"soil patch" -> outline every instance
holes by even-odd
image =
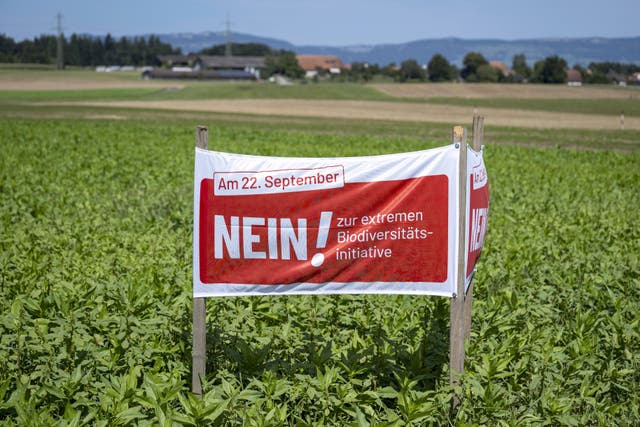
[[[429,83],[427,84],[373,84],[372,87],[388,95],[403,98],[444,98],[448,97],[470,99],[488,99],[492,98],[515,99],[640,99],[640,89],[632,87],[598,86],[591,86],[571,87],[564,85],[518,84],[478,84],[456,83]]]
[[[257,100],[210,100],[172,101],[135,101],[89,102],[39,103],[33,105],[81,105],[99,107],[114,107],[226,113],[255,114],[259,115],[340,118],[444,123],[470,123],[473,115],[473,107],[392,102],[360,101],[298,100],[276,100],[261,99]],[[490,126],[498,126],[545,129],[573,129],[614,130],[620,127],[619,116],[611,116],[502,109],[484,108],[480,113],[485,116],[485,125]],[[640,118],[630,117],[625,120],[625,129],[640,130]]]
[[[77,79],[44,77],[36,77],[30,76],[23,78],[18,77],[4,78],[0,79],[0,91],[37,91],[60,90],[79,90],[102,89],[152,88],[172,88],[181,89],[182,86],[170,81],[146,81],[142,80],[138,81],[95,79]]]

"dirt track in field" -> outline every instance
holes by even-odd
[[[38,91],[61,90],[82,90],[105,89],[155,88],[178,87],[183,87],[183,85],[168,81],[148,81],[97,79],[83,79],[59,78],[52,77],[48,75],[40,77],[36,77],[30,75],[24,78],[17,77],[3,78],[0,79],[0,91]]]
[[[75,102],[55,103],[55,105],[82,105],[98,107],[113,107],[227,113],[252,114],[259,115],[336,118],[447,123],[470,123],[473,113],[472,107],[393,102],[361,101],[296,100],[261,100],[201,100],[179,101],[129,101],[107,102]],[[485,126],[503,126],[528,128],[614,130],[620,127],[619,116],[610,116],[503,109],[484,108],[479,113],[485,116]],[[625,129],[640,130],[640,118],[630,117],[625,120]],[[50,102],[38,105],[52,105]]]
[[[490,84],[430,83],[428,84],[372,84],[371,87],[391,96],[405,98],[436,98],[451,97],[467,99],[488,99],[492,98],[521,99],[640,99],[640,89],[631,87],[597,86],[572,87],[561,85],[522,84]]]

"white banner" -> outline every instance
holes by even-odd
[[[232,295],[381,293],[388,294],[425,294],[451,296],[455,291],[457,248],[459,149],[451,145],[431,150],[379,156],[336,158],[284,158],[232,154],[196,149],[195,171],[193,264],[195,297]]]

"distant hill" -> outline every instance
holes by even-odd
[[[421,63],[427,63],[434,53],[441,53],[451,62],[460,65],[465,54],[472,51],[481,52],[487,59],[502,61],[510,65],[515,54],[524,53],[530,64],[551,55],[558,55],[565,59],[569,65],[578,64],[587,65],[591,62],[609,61],[640,64],[640,37],[626,38],[598,38],[527,39],[519,40],[479,39],[474,40],[454,38],[426,39],[394,44],[346,46],[298,46],[282,40],[241,33],[232,33],[231,38],[234,43],[262,43],[277,49],[287,49],[303,54],[337,55],[345,62],[366,62],[384,65],[393,62],[397,64],[408,58],[415,58]],[[184,53],[195,52],[212,45],[225,43],[225,32],[203,32],[201,33],[180,33],[159,35],[162,42],[170,43],[175,47],[180,47]]]
[[[225,44],[226,42],[225,32],[222,31],[218,32],[182,33],[162,34],[158,35],[162,42],[169,43],[175,47],[181,48],[183,53],[194,53],[214,45]],[[275,49],[296,50],[295,46],[288,42],[276,39],[256,36],[242,33],[232,33],[231,37],[232,43],[259,43],[267,45]]]
[[[551,55],[558,55],[566,60],[569,65],[578,64],[587,65],[591,62],[609,61],[640,64],[640,37],[615,39],[596,38],[572,39],[539,39],[506,41],[494,39],[472,40],[452,38],[419,40],[405,43],[367,46],[351,46],[338,48],[306,46],[296,47],[297,52],[320,54],[336,54],[345,62],[367,61],[384,65],[393,62],[398,64],[408,58],[418,59],[420,63],[426,63],[436,53],[441,53],[451,62],[460,66],[466,53],[473,51],[482,53],[488,60],[502,61],[510,65],[515,54],[524,53],[530,64]]]

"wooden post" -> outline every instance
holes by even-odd
[[[478,115],[476,110],[474,110],[472,129],[472,145],[475,151],[477,143],[477,142],[479,135],[479,128],[480,116]]]
[[[193,298],[193,330],[192,353],[192,392],[201,397],[202,395],[202,386],[201,379],[206,375],[206,305],[205,298],[202,297],[198,298]],[[208,149],[208,128],[204,126],[198,126],[196,129],[196,147],[204,149]]]
[[[465,295],[464,304],[464,334],[465,342],[468,343],[470,336],[472,316],[473,294],[473,288],[474,284],[472,279]],[[481,150],[483,142],[484,118],[483,116],[474,115],[473,124],[473,150],[477,152]]]
[[[467,138],[466,129],[461,126],[455,126],[453,130],[452,141],[460,149],[459,164],[459,201],[458,258],[457,262],[458,272],[456,279],[456,293],[450,300],[450,382],[453,387],[459,385],[459,378],[464,370],[464,340],[464,311],[465,263],[466,222],[467,206],[466,200],[467,166]],[[451,407],[457,407],[460,399],[454,394]]]

